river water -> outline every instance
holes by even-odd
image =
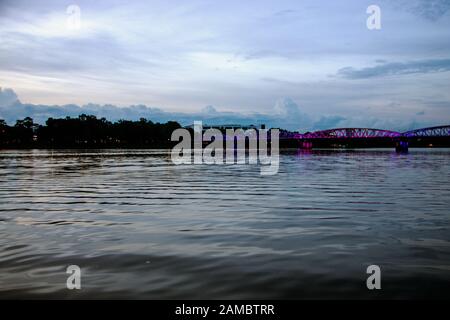
[[[0,298],[135,298],[139,299],[250,298],[300,299],[308,298],[450,298],[450,149],[411,149],[408,154],[398,154],[388,149],[377,150],[288,152],[281,154],[279,174],[261,177],[259,165],[173,165],[166,150],[19,150],[0,151]],[[81,267],[81,290],[68,290],[66,269],[70,264]],[[375,264],[381,268],[381,290],[368,290],[366,267]]]

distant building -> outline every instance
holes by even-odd
[[[257,130],[258,129],[265,129],[265,124],[261,124],[259,128],[257,126],[253,125],[230,124],[225,124],[213,125],[203,124],[203,130],[212,129],[218,129],[222,131],[228,129],[234,129],[232,130],[240,129],[244,130],[253,129]],[[190,129],[194,129],[194,125],[189,125],[184,128]]]

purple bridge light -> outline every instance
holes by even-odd
[[[410,131],[403,133],[402,135],[406,137],[449,137],[450,135],[450,125],[446,125],[448,126],[440,126],[424,128]]]
[[[285,139],[296,139],[300,140],[319,139],[360,139],[383,138],[403,138],[426,137],[450,137],[450,125],[440,126],[418,129],[402,133],[394,131],[369,128],[340,128],[309,132],[303,134],[299,133],[285,132],[281,134],[280,138]]]
[[[302,134],[300,138],[307,139],[322,139],[345,138],[393,138],[401,136],[401,133],[393,131],[376,129],[366,128],[339,128],[333,129],[325,130]]]

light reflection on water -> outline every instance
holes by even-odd
[[[172,165],[167,150],[60,150],[0,151],[0,297],[106,298],[334,298],[449,297],[450,283],[450,149],[410,150],[410,154],[402,155],[386,150],[291,152],[281,155],[280,173],[274,176],[260,176],[260,167],[253,165]],[[366,289],[366,266],[376,264],[382,268],[382,291],[374,292]],[[82,269],[82,290],[67,291],[65,267],[77,263]]]

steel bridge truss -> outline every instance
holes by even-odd
[[[340,128],[318,131],[310,133],[310,132],[303,134],[295,134],[287,135],[286,138],[305,139],[356,139],[387,138],[399,138],[403,137],[407,138],[422,137],[450,137],[450,125],[445,126],[441,126],[418,129],[402,133],[394,131],[368,128]]]
[[[302,135],[302,139],[331,139],[354,138],[391,138],[400,137],[401,133],[393,131],[367,128],[338,128],[334,129],[312,132],[313,133],[306,133]]]
[[[450,135],[450,125],[446,126],[440,126],[425,128],[410,131],[403,133],[403,136],[408,137],[449,137]]]

